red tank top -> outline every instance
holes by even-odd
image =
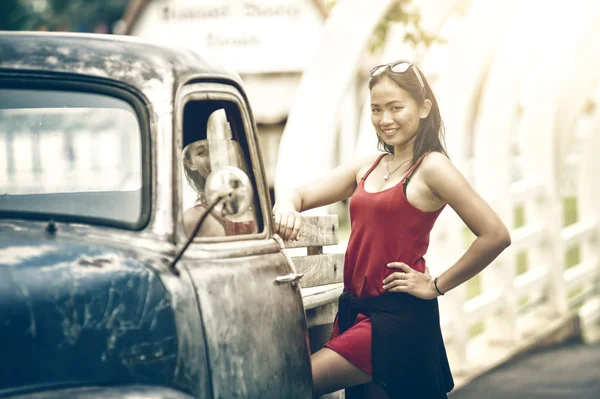
[[[384,278],[396,270],[386,267],[389,262],[403,262],[420,272],[424,272],[425,268],[424,256],[428,248],[430,232],[437,218],[445,206],[436,211],[426,212],[420,210],[409,203],[404,193],[403,186],[406,179],[410,179],[413,172],[427,154],[427,152],[417,160],[397,185],[379,192],[367,192],[364,188],[364,181],[386,154],[382,154],[362,178],[351,198],[349,207],[351,223],[351,231],[345,255],[344,278],[345,290],[359,298],[374,297],[386,292],[382,287]]]

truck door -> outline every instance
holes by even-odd
[[[195,83],[182,87],[176,109],[176,125],[183,134],[175,139],[175,161],[180,173],[179,189],[175,196],[181,210],[176,216],[177,236],[180,243],[184,241],[205,208],[204,182],[209,172],[225,165],[236,166],[245,171],[253,185],[254,195],[253,203],[249,211],[235,217],[225,217],[215,214],[207,218],[194,241],[185,253],[179,268],[188,272],[194,285],[203,322],[213,394],[213,398],[312,398],[310,356],[305,316],[300,290],[296,283],[293,267],[283,254],[272,233],[271,206],[253,122],[245,100],[234,86],[214,83]]]

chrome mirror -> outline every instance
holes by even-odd
[[[218,213],[222,216],[230,215],[234,216],[242,213],[249,209],[252,203],[253,195],[253,190],[249,177],[240,169],[233,166],[224,166],[210,173],[206,179],[205,190],[206,198],[209,204],[199,218],[193,231],[184,245],[177,253],[168,268],[177,275],[180,273],[174,268],[176,264],[195,237],[207,216],[210,212],[214,211]]]
[[[216,204],[214,210],[219,214],[223,216],[230,215],[237,215],[242,213],[249,209],[253,201],[253,191],[251,183],[247,175],[239,168],[232,166],[224,166],[210,173],[206,181],[205,188],[206,199],[209,204],[219,198],[224,199]]]

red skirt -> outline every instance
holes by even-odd
[[[372,328],[371,319],[363,314],[359,314],[354,322],[353,326],[340,335],[339,330],[338,319],[336,317],[330,341],[324,345],[334,351],[368,374],[372,375],[372,350],[371,346],[372,338]]]

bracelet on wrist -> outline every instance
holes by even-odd
[[[442,296],[445,294],[443,293],[442,293],[439,289],[437,285],[437,282],[438,278],[436,277],[433,282],[434,282],[434,286],[436,291],[437,291],[440,296]]]

